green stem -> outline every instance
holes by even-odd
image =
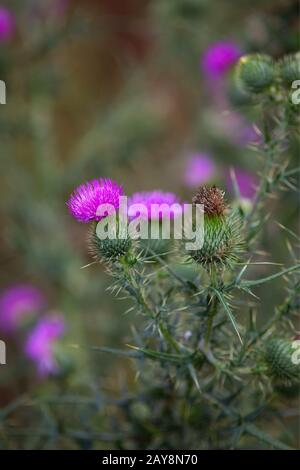
[[[208,348],[211,337],[213,329],[213,322],[218,310],[218,306],[219,300],[217,296],[211,296],[210,293],[207,297],[207,307],[208,317],[206,331],[204,340],[206,348],[207,346]],[[210,283],[211,288],[217,288],[219,282],[217,268],[213,265],[209,269]]]
[[[140,306],[145,314],[152,319],[157,319],[157,317],[148,304],[144,296],[144,294],[141,288],[141,283],[139,279],[137,279],[137,271],[125,261],[123,264],[123,272],[128,283],[130,287],[127,291],[128,291],[131,296],[133,296]],[[159,330],[161,333],[167,344],[169,344],[177,353],[181,353],[181,349],[179,345],[175,339],[171,335],[168,329],[161,319],[159,320],[158,325]]]
[[[159,329],[160,331],[165,340],[177,353],[181,353],[181,350],[179,345],[176,340],[172,337],[170,333],[162,321],[159,321],[159,325],[158,323]]]
[[[247,233],[253,222],[255,216],[259,210],[264,197],[268,193],[270,188],[274,185],[274,180],[273,176],[274,172],[274,163],[277,155],[283,151],[280,147],[286,135],[287,121],[286,113],[287,111],[287,107],[283,110],[283,115],[277,130],[279,134],[277,140],[273,138],[267,125],[267,121],[265,117],[264,139],[265,143],[266,162],[260,184],[256,193],[250,213],[245,218],[246,225],[245,226],[245,233]],[[252,234],[250,230],[248,240],[250,241],[252,237]]]
[[[208,317],[207,326],[205,336],[205,346],[208,347],[209,345],[213,329],[213,322],[215,317],[217,313],[218,302],[218,298],[214,297],[208,296],[208,306],[209,304]]]
[[[244,429],[246,433],[251,435],[255,437],[260,441],[264,442],[276,449],[283,450],[293,450],[291,447],[267,434],[253,424],[249,423],[250,424],[246,424]]]
[[[127,285],[126,291],[128,292],[130,296],[134,298],[145,314],[149,317],[153,319],[156,317],[151,308],[148,304],[144,296],[143,291],[141,287],[141,282],[137,278],[137,273],[134,267],[127,264],[126,261],[122,264],[123,272]]]

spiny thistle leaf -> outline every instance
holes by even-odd
[[[127,344],[128,347],[142,353],[146,356],[157,360],[169,362],[180,365],[190,363],[192,359],[193,355],[191,354],[189,355],[171,354],[156,351],[144,348],[140,348],[129,344]]]
[[[267,434],[260,429],[254,425],[249,423],[244,426],[244,431],[251,435],[255,437],[260,441],[265,442],[270,445],[276,449],[281,450],[293,450],[292,448],[278,440]]]
[[[218,290],[213,288],[212,290],[213,290],[218,298],[229,318],[236,332],[241,343],[242,345],[243,343],[243,342],[238,329],[238,326],[234,317],[233,313],[232,313],[228,304],[223,294]]]
[[[262,278],[255,280],[246,280],[241,282],[240,285],[242,288],[246,288],[258,285],[260,285],[275,279],[284,275],[300,269],[300,264],[296,264],[298,265],[292,266],[270,276]]]

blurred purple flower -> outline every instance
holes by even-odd
[[[217,42],[210,45],[207,49],[203,55],[202,60],[202,69],[206,76],[215,79],[221,77],[236,63],[242,54],[240,47],[236,44],[228,41],[222,42]]]
[[[222,132],[234,145],[241,146],[245,146],[251,144],[258,144],[262,143],[262,137],[258,130],[257,132],[253,125],[246,120],[243,115],[238,112],[230,110],[225,113],[227,114],[220,115],[219,123],[219,127]]]
[[[10,10],[3,6],[0,6],[0,42],[4,42],[9,40],[13,36],[15,29],[15,22],[14,17]]]
[[[200,153],[201,154],[197,154],[191,155],[187,162],[184,177],[184,181],[186,185],[191,188],[194,188],[205,183],[210,180],[215,176],[216,170],[215,164],[213,160],[209,155]]]
[[[57,374],[59,371],[59,367],[55,358],[55,345],[58,339],[62,337],[65,331],[65,325],[64,320],[59,314],[53,314],[45,317],[40,320],[30,333],[25,344],[24,352],[28,358],[35,362],[38,374],[40,377],[44,377],[48,375]]]
[[[31,285],[17,284],[3,291],[0,297],[0,329],[8,333],[12,332],[15,330],[25,317],[38,313],[45,304],[44,298],[41,292],[35,287]]]
[[[244,146],[250,144],[258,144],[262,143],[262,136],[257,133],[252,125],[248,124],[241,128],[240,131],[237,142],[240,145]]]
[[[174,193],[168,192],[164,192],[160,190],[154,190],[147,192],[139,192],[135,193],[130,197],[128,199],[128,216],[131,218],[135,218],[139,216],[139,215],[143,216],[143,212],[135,209],[131,206],[134,204],[139,204],[143,205],[147,214],[148,220],[159,220],[165,217],[173,218],[179,215],[181,215],[183,210],[182,205],[178,197]],[[160,205],[164,204],[166,208],[162,207],[159,211],[156,211],[154,207],[151,206],[155,204],[156,205]],[[177,204],[173,209],[171,212],[170,208],[173,204]]]
[[[257,177],[252,173],[246,170],[239,168],[234,168],[234,172],[238,187],[239,187],[240,194],[242,198],[251,199],[253,198],[256,192],[256,188],[258,183]],[[228,188],[233,192],[233,182],[230,175],[230,171],[226,174],[227,184]]]
[[[105,204],[111,204],[115,209],[119,209],[119,197],[123,195],[123,188],[113,181],[109,179],[105,179],[99,178],[80,185],[72,194],[67,203],[71,214],[80,222],[87,223],[93,220],[100,221],[104,216],[97,215],[97,211],[100,205]]]

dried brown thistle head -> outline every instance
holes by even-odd
[[[196,194],[192,200],[193,204],[200,204],[204,205],[204,213],[209,216],[213,216],[215,215],[220,216],[224,214],[226,207],[224,199],[224,192],[215,186],[211,187],[204,187],[199,188]]]

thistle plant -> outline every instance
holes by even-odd
[[[115,240],[99,240],[97,233],[97,204],[109,203],[118,210],[117,199],[122,193],[118,184],[108,180],[99,180],[83,185],[71,196],[68,205],[73,216],[81,222],[91,223],[89,243],[96,262],[104,262],[112,279],[110,290],[117,296],[129,299],[131,304],[128,311],[142,317],[142,327],[135,328],[132,340],[121,350],[115,350],[97,345],[97,351],[116,353],[136,360],[137,390],[130,400],[120,405],[135,446],[155,448],[237,448],[251,445],[261,448],[289,449],[296,444],[283,429],[272,435],[267,430],[267,420],[279,410],[282,402],[299,383],[300,365],[293,360],[293,342],[297,337],[296,315],[299,310],[299,277],[300,265],[296,255],[298,238],[290,228],[279,226],[289,239],[288,248],[292,256],[290,265],[278,267],[276,261],[260,260],[260,242],[269,217],[274,227],[279,227],[267,212],[269,199],[279,194],[281,190],[296,190],[294,179],[300,169],[290,167],[288,155],[289,144],[295,137],[295,129],[299,117],[289,96],[290,90],[287,85],[296,77],[299,69],[299,55],[290,56],[276,62],[268,56],[255,54],[241,57],[236,67],[234,86],[250,98],[248,106],[259,107],[262,120],[257,123],[262,138],[255,148],[263,163],[259,184],[249,210],[245,212],[242,206],[231,208],[221,187],[200,187],[190,201],[194,205],[201,204],[204,208],[204,238],[202,247],[193,251],[184,249],[184,241],[168,240],[168,250],[163,254],[151,246],[152,239],[145,250],[145,242],[116,233]],[[277,280],[281,280],[279,288],[287,291],[286,298],[269,315],[265,325],[258,321],[259,303],[257,288],[272,289]],[[145,204],[147,211],[154,202],[165,203],[180,202],[176,195],[156,191],[132,196],[129,200]],[[270,272],[264,276],[246,276],[252,265],[262,266]],[[148,212],[146,217],[150,224],[161,223],[167,215],[162,210],[157,220]],[[143,410],[136,419],[135,411],[138,406]],[[163,423],[164,429],[160,429],[158,423]],[[129,221],[133,217],[129,210]],[[187,276],[188,271],[196,275]]]

